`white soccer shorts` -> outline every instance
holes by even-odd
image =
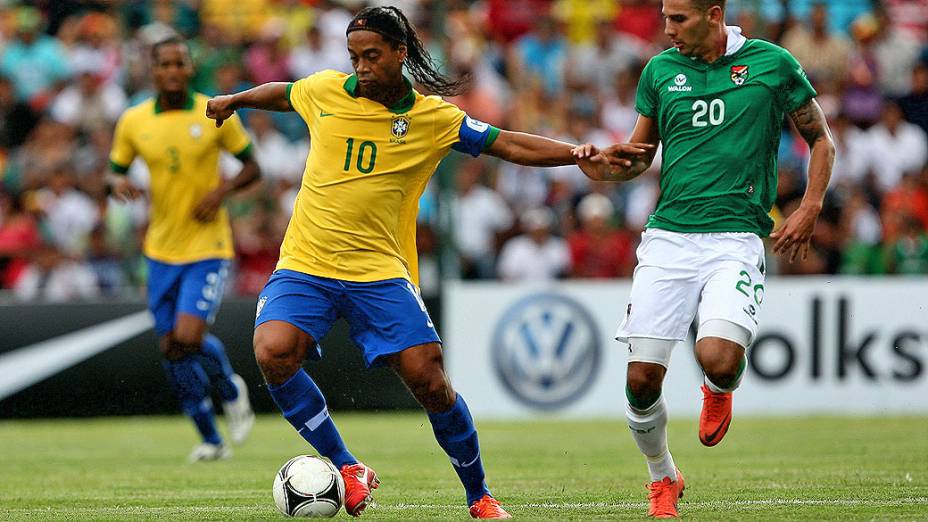
[[[615,336],[619,341],[628,342],[629,336],[678,341],[684,340],[694,319],[698,318],[698,326],[715,319],[728,321],[748,329],[752,342],[757,333],[759,313],[764,296],[764,248],[762,240],[753,233],[680,233],[657,229],[648,229],[642,235],[642,241],[637,250],[638,264],[634,272],[631,294],[624,318]]]

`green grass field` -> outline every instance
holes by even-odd
[[[281,417],[260,417],[252,437],[228,462],[188,464],[183,459],[196,441],[191,426],[179,417],[0,422],[0,520],[251,520],[280,518],[271,498],[271,484],[277,468],[290,457],[309,449]],[[726,440],[717,448],[704,448],[698,443],[694,419],[670,424],[671,447],[689,485],[680,508],[684,518],[699,520],[928,520],[928,418],[836,419],[736,419]],[[516,518],[550,520],[643,519],[646,512],[646,468],[622,422],[542,422],[479,422],[483,454],[492,490]],[[468,519],[461,489],[445,457],[435,443],[424,415],[404,414],[342,414],[335,417],[353,452],[378,471],[384,483],[363,518],[373,520]]]

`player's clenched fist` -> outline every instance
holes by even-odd
[[[222,126],[224,120],[228,119],[235,112],[234,96],[230,95],[222,95],[210,99],[207,103],[206,115],[207,117],[216,121],[216,126],[218,127]]]

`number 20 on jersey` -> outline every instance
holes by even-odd
[[[724,121],[725,113],[725,105],[723,100],[716,98],[707,103],[705,100],[696,100],[691,107],[694,112],[692,119],[692,127],[705,127],[709,125],[715,126],[719,125]]]

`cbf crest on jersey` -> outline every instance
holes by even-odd
[[[740,86],[745,83],[748,78],[748,65],[735,65],[730,68],[731,76],[731,80],[735,85]]]
[[[397,116],[393,118],[391,126],[391,132],[394,138],[398,140],[402,139],[407,135],[409,127],[410,121],[408,117],[404,116]]]

